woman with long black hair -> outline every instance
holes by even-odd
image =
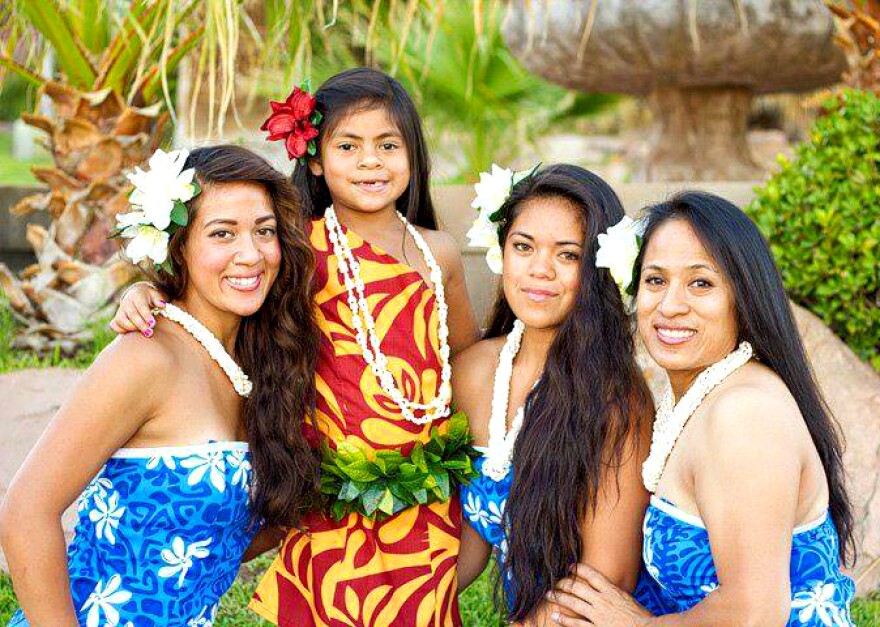
[[[766,242],[748,217],[728,201],[707,193],[687,192],[649,209],[642,250],[635,264],[639,331],[652,358],[667,371],[671,385],[657,412],[650,455],[643,468],[644,486],[654,494],[644,520],[644,572],[634,599],[588,565],[578,565],[576,576],[559,583],[554,599],[581,617],[553,616],[557,623],[571,626],[708,625],[852,626],[849,608],[856,585],[841,570],[853,548],[853,516],[844,485],[842,446],[835,425],[813,379],[783,286]]]
[[[542,623],[547,616],[545,595],[576,561],[588,562],[620,586],[632,590],[639,574],[640,523],[648,498],[637,477],[649,445],[651,399],[634,357],[631,329],[623,298],[609,270],[597,268],[598,235],[623,219],[623,208],[611,188],[597,176],[577,166],[555,165],[518,180],[508,198],[483,226],[488,238],[485,244],[500,252],[503,264],[502,283],[484,340],[462,353],[453,366],[453,387],[456,406],[468,415],[476,443],[484,445],[482,457],[476,461],[480,476],[462,489],[461,500],[470,525],[464,527],[459,566],[460,587],[465,587],[483,570],[492,544],[496,548],[511,620]],[[497,247],[490,243],[495,227],[501,231]]]

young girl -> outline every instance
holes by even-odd
[[[484,339],[455,359],[453,382],[456,406],[467,414],[477,442],[485,447],[477,465],[481,475],[462,488],[461,497],[468,523],[463,532],[459,573],[461,588],[470,583],[484,569],[491,547],[496,549],[511,620],[543,625],[549,618],[544,598],[555,582],[565,577],[574,561],[588,562],[627,590],[636,586],[640,563],[640,523],[649,497],[637,478],[649,446],[651,397],[635,361],[631,330],[620,292],[608,270],[596,267],[599,234],[623,219],[624,212],[614,192],[603,180],[577,166],[555,165],[521,179],[500,207],[482,207],[494,222],[484,221],[490,239],[497,237],[503,256],[502,285]]]
[[[436,477],[431,477],[413,502],[400,473],[419,466],[427,468],[422,452],[436,428],[435,439],[449,436],[450,356],[476,340],[476,326],[465,286],[461,257],[453,238],[438,230],[428,188],[429,162],[420,121],[411,99],[397,81],[373,69],[353,69],[329,78],[312,97],[297,88],[285,103],[273,103],[273,115],[264,126],[274,138],[285,139],[290,156],[307,161],[292,174],[305,208],[313,218],[309,237],[317,259],[315,311],[322,331],[316,376],[317,406],[308,434],[314,447],[324,449],[324,481],[335,479],[343,466],[349,471],[341,487],[324,486],[330,502],[307,516],[301,529],[291,531],[257,590],[251,608],[278,625],[458,625],[456,565],[461,527],[460,507],[445,470],[435,465]],[[115,321],[118,329],[142,328],[139,314],[162,296],[138,286],[126,297]],[[306,145],[315,138],[315,156],[308,156]],[[310,128],[319,119],[318,136]],[[392,461],[398,451],[405,460]]]
[[[22,611],[14,615],[11,625],[111,625],[144,627],[212,624],[222,595],[232,583],[247,547],[251,557],[273,543],[254,539],[260,517],[269,525],[297,525],[305,502],[315,491],[317,462],[301,435],[300,423],[308,407],[318,333],[311,316],[309,290],[314,264],[304,233],[298,226],[296,198],[288,180],[257,155],[239,147],[221,146],[165,155],[160,150],[150,161],[151,171],[134,174],[136,210],[119,217],[123,237],[133,237],[126,250],[134,262],[146,257],[161,265],[153,279],[170,299],[161,319],[151,321],[152,342],[134,335],[118,339],[101,353],[47,429],[15,477],[0,510],[0,534]],[[66,557],[60,516],[78,494],[78,524]]]

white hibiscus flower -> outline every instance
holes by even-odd
[[[232,486],[239,486],[246,490],[248,487],[248,482],[252,466],[249,460],[247,460],[244,451],[232,451],[226,456],[226,460],[230,467],[235,469],[234,473],[231,479]]]
[[[504,511],[506,504],[506,498],[498,504],[491,501],[488,504],[488,522],[501,525]]]
[[[463,507],[463,511],[469,520],[474,523],[479,523],[481,526],[486,527],[488,523],[488,513],[482,507],[482,503],[480,497],[476,495],[472,492],[468,492],[466,501]]]
[[[836,586],[832,583],[817,582],[812,589],[797,592],[791,602],[791,607],[798,610],[798,621],[803,624],[808,623],[812,620],[814,615],[819,618],[823,625],[834,627],[839,624],[834,621],[838,614],[834,601]]]
[[[604,233],[598,235],[599,248],[597,252],[595,265],[600,268],[608,268],[614,280],[618,285],[625,300],[629,301],[631,297],[626,293],[633,279],[635,261],[639,253],[641,237],[644,233],[645,223],[641,220],[636,221],[625,215],[619,222],[611,227]]]
[[[148,258],[155,264],[163,264],[167,258],[169,237],[168,231],[160,230],[150,225],[136,225],[125,228],[121,233],[121,237],[132,240],[125,246],[125,253],[134,265]]]
[[[83,491],[77,501],[77,511],[81,511],[87,508],[92,497],[96,495],[106,496],[107,492],[113,489],[113,482],[108,478],[99,476],[94,479]]]
[[[700,586],[700,590],[707,595],[713,592],[718,589],[719,585],[717,582],[711,582],[713,583],[705,584]]]
[[[187,627],[213,627],[218,610],[219,605],[217,604],[211,607],[205,606],[198,615],[187,622]]]
[[[96,538],[100,539],[103,538],[110,542],[114,546],[116,539],[114,530],[118,528],[121,518],[126,508],[123,506],[119,508],[119,493],[114,491],[106,500],[103,495],[98,494],[95,496],[93,509],[89,512],[89,518],[95,525]]]
[[[128,175],[128,179],[134,184],[135,188],[129,199],[132,205],[138,208],[146,221],[139,224],[150,224],[160,230],[167,229],[171,221],[171,213],[177,201],[186,202],[194,196],[195,188],[192,183],[194,176],[194,169],[182,170],[189,153],[185,149],[166,153],[159,148],[149,160],[150,169],[146,172],[137,167],[134,173]]]
[[[226,463],[223,451],[213,450],[186,458],[181,463],[182,467],[191,470],[187,481],[190,486],[194,485],[200,482],[207,474],[212,485],[220,492],[225,491],[226,483],[225,475],[226,469]]]
[[[151,470],[158,468],[160,464],[171,470],[176,470],[176,461],[173,455],[158,455],[149,458],[146,464],[146,468]]]
[[[177,588],[181,588],[188,572],[193,565],[195,559],[203,559],[211,553],[206,547],[212,543],[211,537],[205,540],[193,542],[187,546],[181,537],[175,535],[170,548],[161,550],[161,557],[168,565],[159,569],[158,573],[160,577],[169,578],[178,573]]]
[[[120,589],[121,581],[120,574],[114,574],[107,582],[105,587],[103,580],[99,580],[94,589],[82,606],[81,610],[88,610],[87,619],[87,627],[116,627],[119,623],[120,615],[117,606],[121,606],[130,600],[132,594],[126,590]]]

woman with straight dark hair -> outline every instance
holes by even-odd
[[[148,171],[133,173],[132,210],[116,217],[131,262],[150,264],[153,278],[169,299],[159,318],[148,320],[150,341],[136,334],[120,337],[100,353],[18,471],[0,508],[0,536],[22,611],[13,616],[11,625],[110,625],[147,627],[213,624],[221,597],[234,581],[241,561],[273,546],[273,525],[296,526],[316,495],[318,461],[303,437],[302,424],[314,401],[313,383],[318,331],[311,312],[311,288],[314,260],[303,231],[296,195],[288,179],[253,152],[231,145],[153,154]],[[78,495],[75,536],[66,553],[61,516]]]
[[[844,484],[842,445],[835,424],[815,384],[781,280],[766,242],[750,219],[730,202],[706,192],[686,192],[649,209],[642,250],[636,264],[638,329],[652,358],[668,373],[671,386],[658,409],[650,455],[643,468],[644,485],[653,495],[644,521],[643,574],[635,600],[589,566],[578,565],[576,575],[556,586],[555,600],[581,617],[555,616],[562,625],[713,625],[852,626],[849,608],[856,585],[841,570],[853,548],[853,517]]]
[[[462,489],[462,504],[470,525],[464,528],[459,569],[460,587],[466,586],[483,570],[491,545],[498,549],[500,577],[507,595],[509,620],[541,624],[546,617],[545,595],[576,561],[587,561],[625,589],[634,589],[639,571],[640,523],[648,498],[638,481],[638,470],[647,453],[652,405],[650,395],[635,360],[631,328],[622,296],[609,271],[596,266],[599,234],[624,218],[623,208],[611,188],[595,174],[573,165],[554,165],[521,179],[492,219],[497,222],[503,266],[501,287],[483,340],[455,360],[453,382],[456,405],[468,415],[476,442],[485,447],[477,465],[481,475]],[[493,393],[487,394],[487,383],[494,380]]]

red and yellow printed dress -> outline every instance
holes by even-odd
[[[259,585],[249,607],[257,613],[283,627],[401,626],[459,626],[456,567],[460,540],[461,508],[456,494],[449,502],[411,507],[379,523],[355,513],[338,522],[322,512],[312,512],[304,522],[305,531],[292,531]],[[368,451],[395,449],[408,456],[415,442],[428,442],[432,426],[444,433],[447,417],[422,426],[405,420],[392,400],[385,395],[357,343],[345,289],[323,219],[313,221],[310,236],[316,256],[318,289],[316,304],[318,322],[322,332],[316,376],[317,410],[310,439],[316,447],[322,435],[333,446],[342,439]],[[367,298],[390,370],[407,399],[428,403],[438,391],[441,368],[438,345],[438,312],[434,293],[417,271],[346,230],[350,247],[359,261]]]

